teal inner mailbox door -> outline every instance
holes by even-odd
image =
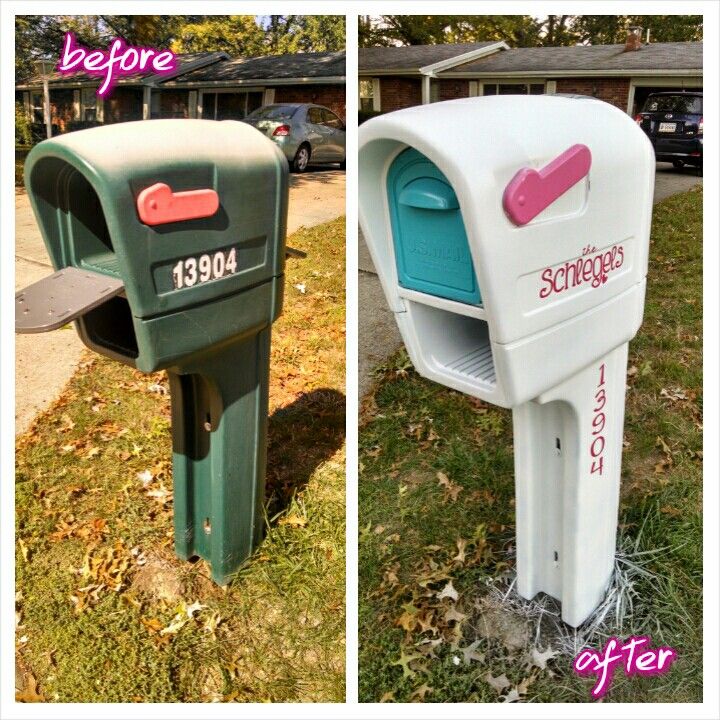
[[[481,297],[458,200],[448,180],[435,164],[415,149],[408,148],[397,156],[389,169],[387,183],[391,223],[399,282],[402,287],[469,304],[480,305]]]

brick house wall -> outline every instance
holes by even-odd
[[[556,82],[556,92],[589,95],[610,103],[626,112],[630,86],[630,78],[599,77],[597,78],[559,78]],[[421,80],[420,79],[390,76],[380,76],[381,96],[381,109],[383,113],[422,104]],[[469,97],[469,80],[445,78],[438,80],[438,101]],[[484,81],[480,77],[479,84]]]
[[[422,98],[421,79],[390,76],[383,76],[380,78],[381,110],[383,113],[421,104]]]
[[[346,109],[346,98],[345,85],[327,85],[320,84],[316,85],[290,86],[278,86],[275,90],[275,103],[314,103],[328,107],[345,121]]]
[[[438,89],[438,100],[442,101],[469,97],[469,80],[459,79],[440,79]]]
[[[572,93],[592,96],[612,104],[626,113],[630,86],[630,78],[599,78],[562,78],[557,80],[557,93]]]

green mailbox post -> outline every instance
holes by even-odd
[[[171,383],[172,413],[175,547],[180,558],[201,556],[211,564],[213,580],[224,585],[262,538],[271,325],[282,311],[288,183],[288,164],[276,145],[251,126],[236,121],[156,120],[118,124],[76,132],[40,143],[28,154],[24,182],[56,273],[16,294],[16,332],[41,332],[75,321],[81,340],[93,350],[147,372],[166,369]]]

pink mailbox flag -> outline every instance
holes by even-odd
[[[533,219],[562,195],[587,175],[591,167],[592,157],[589,148],[582,144],[575,144],[538,171],[531,168],[523,168],[517,173],[506,187],[503,197],[503,206],[507,215],[515,225],[525,225]]]

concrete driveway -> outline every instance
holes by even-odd
[[[15,406],[16,434],[24,432],[37,414],[49,406],[59,394],[76,369],[85,346],[80,342],[73,327],[69,326],[55,332],[16,336],[16,402]],[[288,233],[335,219],[345,213],[345,171],[312,169],[305,174],[290,175],[290,194],[288,218]],[[17,291],[53,272],[26,193],[22,191],[15,195],[16,221],[16,268],[15,285]]]
[[[373,370],[400,347],[402,343],[393,315],[388,309],[378,278],[365,242],[360,233],[359,242],[359,336],[358,340],[359,356],[359,395],[361,399],[373,384]],[[657,163],[654,202],[656,203],[672,195],[685,191],[702,182],[695,169],[687,167],[677,171],[670,163]]]

